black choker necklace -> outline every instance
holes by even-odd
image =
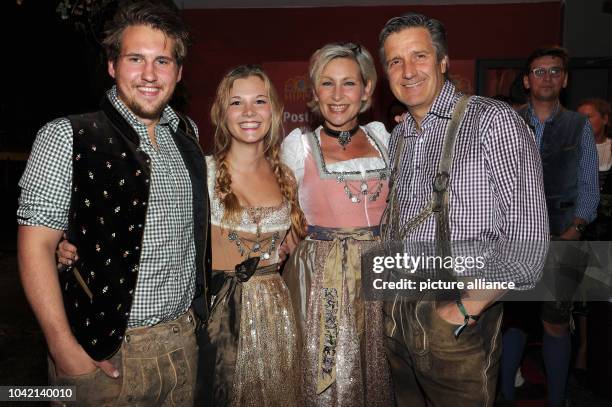
[[[323,128],[326,134],[337,139],[339,144],[340,144],[344,150],[350,142],[352,137],[359,129],[359,125],[357,125],[353,128],[349,130],[345,130],[341,131],[333,130],[329,128],[323,123]]]

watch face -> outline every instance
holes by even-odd
[[[575,226],[576,230],[580,232],[580,233],[584,232],[585,228],[586,230],[586,225],[582,224],[576,224]]]

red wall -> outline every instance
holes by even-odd
[[[410,11],[416,11],[441,20],[447,28],[452,73],[452,60],[472,60],[484,58],[524,58],[537,46],[561,43],[561,3],[547,2],[530,4],[431,6],[401,7],[397,6],[367,7],[195,10],[183,10],[184,16],[193,33],[193,44],[183,74],[189,97],[189,113],[200,127],[202,145],[207,149],[212,145],[209,111],[217,84],[224,73],[234,66],[245,63],[262,63],[272,61],[306,61],[312,52],[324,44],[333,41],[351,41],[363,44],[378,59],[378,33],[389,18]],[[392,97],[385,81],[380,80],[373,110],[374,117],[381,119]]]

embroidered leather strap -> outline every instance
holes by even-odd
[[[448,187],[450,180],[450,173],[454,152],[454,147],[459,127],[464,118],[466,109],[471,97],[464,94],[459,100],[454,108],[451,120],[447,128],[437,174],[433,182],[433,191],[430,203],[418,214],[399,228],[399,206],[397,201],[398,197],[397,191],[400,171],[400,159],[405,141],[403,136],[399,137],[394,156],[389,203],[383,217],[387,225],[382,235],[392,240],[404,240],[406,236],[432,215],[436,213],[436,239],[439,248],[438,254],[442,256],[450,255],[450,231],[448,215],[448,206],[449,202]]]
[[[438,171],[433,183],[433,192],[431,204],[432,211],[436,213],[436,229],[437,255],[444,257],[451,255],[450,241],[451,237],[449,222],[449,197],[448,190],[455,143],[460,125],[463,120],[470,97],[464,95],[460,99],[455,107],[451,120],[447,128],[441,155]]]

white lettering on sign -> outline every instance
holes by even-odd
[[[285,111],[283,114],[283,121],[284,123],[288,122],[295,123],[307,123],[309,119],[309,115],[306,111],[306,113],[290,113],[292,112]]]

